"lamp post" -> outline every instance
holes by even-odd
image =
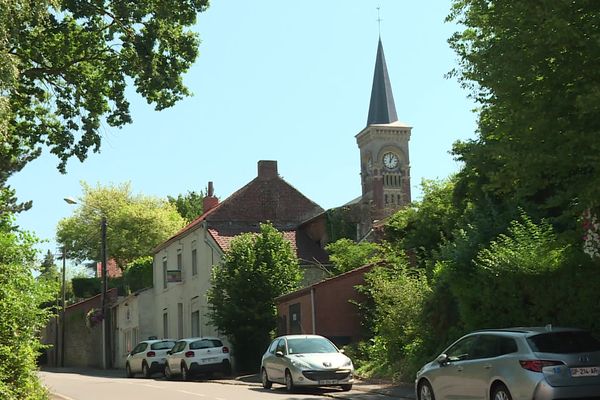
[[[61,347],[60,366],[64,368],[65,342],[65,321],[66,299],[66,246],[63,246],[62,251],[62,282],[61,297],[62,301],[61,318]]]

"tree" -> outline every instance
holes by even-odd
[[[146,256],[135,259],[126,265],[124,276],[125,283],[130,291],[134,292],[146,288],[153,286],[153,260],[152,256]]]
[[[367,242],[357,243],[348,239],[340,239],[335,242],[327,244],[325,248],[329,253],[329,258],[333,265],[333,274],[336,275],[355,269],[368,264],[384,260],[383,247],[379,244]]]
[[[239,370],[254,371],[259,364],[260,357],[268,344],[277,325],[275,298],[296,289],[302,276],[297,259],[288,241],[270,224],[261,224],[259,234],[247,233],[238,236],[232,240],[229,250],[224,254],[222,262],[212,270],[212,286],[208,293],[210,308],[209,316],[213,324],[223,333],[229,336],[235,352]]]
[[[82,182],[83,198],[72,216],[59,221],[57,229],[57,242],[66,247],[68,256],[80,261],[91,260],[100,260],[101,226],[102,217],[107,218],[107,249],[108,257],[114,259],[122,269],[127,263],[139,257],[150,255],[153,248],[174,234],[184,225],[184,221],[171,204],[164,200],[152,197],[132,194],[129,182],[115,186],[114,185],[92,187]]]
[[[185,219],[188,224],[203,213],[203,200],[205,196],[203,190],[198,193],[194,191],[189,191],[184,195],[180,194],[175,198],[171,196],[167,196],[168,201],[175,206],[180,215]]]
[[[465,186],[476,191],[472,194],[480,198],[515,199],[527,213],[553,219],[563,225],[561,229],[570,229],[585,208],[598,205],[600,195],[600,121],[597,117],[600,110],[600,75],[596,64],[600,54],[597,22],[600,17],[600,8],[594,0],[575,1],[561,0],[550,2],[492,2],[485,0],[455,0],[449,19],[464,26],[464,30],[453,35],[449,42],[459,57],[459,68],[452,72],[480,105],[477,139],[455,146],[454,153],[465,165],[462,175],[470,181]]]
[[[17,204],[14,191],[6,186],[6,181],[11,174],[20,170],[28,162],[41,154],[43,145],[59,158],[59,170],[64,173],[68,159],[74,156],[83,161],[90,151],[98,152],[101,145],[101,124],[105,123],[112,127],[120,127],[132,121],[125,93],[127,83],[131,82],[139,93],[158,110],[170,107],[189,93],[182,81],[182,76],[190,67],[198,55],[199,36],[189,29],[196,21],[197,14],[208,8],[208,0],[166,0],[158,2],[149,0],[130,2],[115,0],[92,1],[52,0],[29,1],[23,0],[0,0],[0,136],[2,140],[0,148],[0,166],[1,212],[26,209],[31,203]]]
[[[39,340],[39,332],[46,324],[50,316],[50,309],[42,307],[43,303],[50,306],[57,286],[55,281],[42,280],[36,281],[32,274],[36,253],[33,247],[36,241],[32,236],[26,233],[8,230],[3,228],[0,233],[0,398],[10,400],[34,400],[46,398],[46,392],[37,375],[36,359],[42,346]]]

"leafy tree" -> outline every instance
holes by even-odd
[[[170,237],[184,225],[184,221],[172,205],[166,201],[152,197],[132,194],[130,184],[91,187],[82,182],[83,196],[73,216],[60,220],[57,229],[57,240],[62,246],[66,246],[69,256],[78,260],[100,260],[101,226],[102,217],[107,218],[107,256],[114,259],[121,268],[136,258],[149,255],[154,247]]]
[[[118,0],[91,1],[53,0],[0,0],[0,135],[2,142],[0,149],[0,212],[26,209],[31,203],[16,204],[15,192],[5,185],[8,177],[40,154],[43,145],[59,158],[59,171],[64,172],[68,159],[74,156],[83,161],[90,151],[98,152],[101,145],[101,126],[103,122],[112,127],[120,127],[132,121],[125,93],[127,83],[133,84],[138,92],[159,111],[173,105],[189,92],[182,82],[182,76],[190,67],[198,55],[199,36],[189,28],[196,23],[197,13],[207,10],[208,0],[179,0],[122,2]]]
[[[532,216],[550,217],[560,229],[571,229],[576,217],[587,207],[597,206],[600,192],[600,121],[597,117],[600,110],[600,75],[597,68],[600,51],[597,22],[600,17],[600,8],[594,0],[575,1],[561,0],[550,2],[490,2],[486,0],[455,0],[449,19],[463,25],[466,29],[453,35],[449,42],[459,57],[460,68],[452,72],[480,105],[478,139],[455,145],[454,152],[465,164],[463,176],[470,182],[466,186],[474,200],[487,198],[514,201]]]
[[[131,291],[135,292],[135,291],[153,286],[153,258],[150,256],[146,256],[135,259],[126,265],[124,275],[125,284]]]
[[[171,196],[167,196],[168,201],[175,206],[180,215],[185,219],[188,224],[203,213],[203,200],[205,196],[203,190],[198,193],[194,191],[189,191],[184,195],[180,194],[175,198]]]
[[[57,287],[55,282],[43,280],[37,281],[32,275],[35,259],[34,238],[25,233],[0,229],[0,398],[10,400],[35,400],[47,398],[46,390],[42,386],[36,373],[36,359],[41,348],[38,336],[39,330],[43,328],[50,316],[50,309],[41,307],[42,304],[50,305]]]
[[[333,265],[333,274],[337,275],[357,268],[368,264],[380,261],[384,258],[382,246],[376,243],[364,242],[358,244],[351,240],[347,239],[341,239],[335,242],[327,244],[325,248],[329,253],[329,258]]]
[[[259,234],[245,233],[234,238],[220,265],[214,267],[212,275],[212,287],[208,293],[208,300],[211,308],[209,315],[214,325],[223,333],[229,336],[234,349],[239,369],[243,371],[254,371],[259,364],[260,357],[270,340],[272,332],[276,329],[277,321],[275,298],[296,289],[302,276],[297,259],[288,241],[270,224],[261,224]]]

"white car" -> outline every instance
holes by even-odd
[[[127,377],[134,377],[136,373],[141,373],[145,378],[149,378],[154,372],[163,372],[167,353],[175,344],[175,341],[171,339],[146,340],[137,344],[127,357],[126,364],[126,373]]]
[[[354,370],[352,361],[330,341],[322,336],[314,335],[286,335],[274,339],[262,357],[261,368],[261,376],[262,384],[265,389],[270,389],[273,382],[283,384],[289,392],[293,392],[297,386],[339,386],[345,391],[351,390],[354,381],[353,376]]]
[[[174,347],[167,353],[166,362],[164,373],[168,380],[180,375],[183,380],[188,380],[193,376],[202,373],[208,373],[219,372],[227,376],[231,374],[231,361],[228,347],[224,346],[220,338],[213,337],[198,337],[182,339],[176,342]]]

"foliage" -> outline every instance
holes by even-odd
[[[167,200],[173,205],[174,205],[180,215],[185,219],[187,223],[191,222],[203,213],[203,201],[206,194],[202,191],[198,192],[193,191],[189,191],[184,195],[180,194],[175,198],[171,196],[167,196]]]
[[[120,127],[132,121],[125,93],[127,84],[133,84],[137,92],[158,110],[172,106],[183,97],[190,94],[182,81],[182,75],[188,70],[198,55],[199,36],[188,28],[196,23],[197,13],[207,9],[208,0],[167,0],[159,2],[144,0],[129,2],[110,0],[99,2],[63,0],[42,0],[33,2],[22,0],[0,0],[0,135],[3,144],[0,148],[0,163],[1,213],[8,209],[22,209],[30,204],[18,206],[12,190],[4,185],[8,176],[22,168],[26,163],[40,155],[42,146],[47,146],[60,161],[58,168],[64,173],[67,160],[74,156],[83,161],[91,150],[97,153],[101,145],[101,124],[105,123],[112,127]]]
[[[597,21],[600,17],[600,8],[594,0],[576,1],[560,0],[549,3],[515,2],[491,2],[483,0],[455,0],[452,12],[448,19],[464,26],[464,30],[453,35],[449,42],[459,57],[459,69],[452,72],[480,104],[478,139],[455,145],[454,152],[458,159],[465,162],[463,174],[469,181],[470,194],[473,198],[488,196],[515,200],[529,215],[549,218],[562,229],[570,229],[586,207],[597,205],[600,192],[600,120],[596,117],[600,109],[600,76],[597,72],[597,61],[600,56]]]
[[[123,277],[124,277],[125,285],[133,292],[153,286],[153,258],[149,256],[138,258],[127,264],[125,270]]]
[[[214,325],[224,334],[230,337],[235,353],[240,371],[255,371],[259,363],[260,357],[268,344],[276,327],[277,319],[275,298],[296,289],[302,276],[297,259],[288,241],[270,224],[261,224],[259,234],[247,233],[240,235],[233,239],[220,264],[214,267],[212,274],[212,287],[207,294],[210,307],[209,316]]]
[[[92,187],[82,182],[83,196],[73,216],[60,220],[57,229],[57,241],[67,248],[70,257],[80,261],[89,260],[100,260],[101,220],[104,216],[107,221],[107,249],[108,257],[114,259],[119,267],[123,268],[125,264],[139,257],[150,255],[153,248],[174,234],[184,225],[184,221],[171,204],[158,198],[140,195],[132,195],[129,183],[118,185]]]
[[[85,277],[77,277],[72,279],[73,296],[77,299],[85,299],[100,294],[102,290],[102,278],[96,277],[89,278]],[[124,295],[126,294],[124,277],[108,278],[108,289],[116,288],[119,295]]]
[[[371,263],[377,262],[383,260],[383,247],[379,244],[367,242],[357,243],[348,239],[339,239],[338,241],[328,244],[325,248],[329,253],[329,258],[332,264],[332,271],[334,275],[337,275]]]
[[[360,207],[354,206],[344,206],[330,209],[325,212],[327,234],[330,242],[334,242],[340,239],[356,239],[357,235],[357,225],[360,221]]]
[[[104,318],[104,316],[101,309],[93,308],[92,308],[86,313],[85,318],[85,323],[87,328],[90,329],[94,328],[96,326],[101,323]]]
[[[35,260],[34,240],[30,235],[20,232],[13,232],[2,229],[0,233],[0,398],[10,400],[31,400],[46,399],[47,395],[36,374],[36,360],[39,352],[42,347],[39,341],[38,334],[50,318],[50,309],[41,307],[42,304],[50,304],[57,287],[44,280],[36,281],[32,274]]]

